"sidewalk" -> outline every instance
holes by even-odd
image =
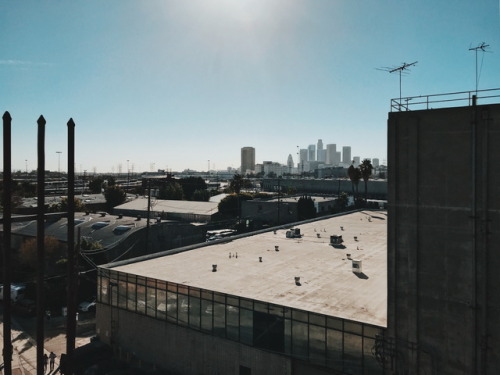
[[[24,331],[13,316],[12,323],[12,342],[13,350],[12,375],[36,375],[36,341],[31,337],[29,333]],[[66,337],[64,327],[64,318],[60,317],[59,319],[52,319],[46,328],[46,334],[44,342],[44,351],[48,356],[52,350],[57,355],[55,362],[54,371],[50,372],[48,366],[46,374],[55,374],[59,366],[59,362],[61,354],[66,352]],[[82,335],[78,336],[76,340],[75,347],[79,347],[89,343],[91,334],[86,336]],[[3,322],[0,326],[0,349],[3,350]],[[0,362],[2,362],[0,369],[3,370],[3,358],[0,350]],[[0,371],[0,374],[3,375],[3,371]]]

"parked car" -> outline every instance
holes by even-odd
[[[94,298],[90,299],[92,300],[82,302],[79,304],[78,309],[81,312],[86,312],[95,311],[96,305],[96,299]]]

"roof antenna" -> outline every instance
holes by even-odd
[[[401,77],[403,73],[407,73],[406,70],[410,71],[409,70],[409,68],[416,65],[418,61],[416,61],[412,63],[403,63],[399,66],[393,67],[387,67],[377,68],[377,70],[380,70],[385,71],[390,73],[399,72],[399,103],[398,108],[399,106],[399,111],[401,111],[402,101],[402,91],[401,86],[402,88],[402,82]]]
[[[478,46],[470,48],[469,47],[469,51],[475,51],[475,71],[476,87],[475,92],[476,90],[476,96],[477,98],[478,86],[479,77],[478,72],[478,61],[477,54],[480,49],[483,52],[491,52],[486,49],[490,46],[484,42],[483,42],[478,45]],[[482,67],[482,61],[481,63],[481,69]],[[483,59],[484,57],[484,53],[483,55]]]

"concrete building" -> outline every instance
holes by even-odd
[[[189,201],[175,200],[163,200],[157,199],[152,201],[152,207],[150,210],[150,218],[162,217],[171,220],[175,220],[189,222],[209,222],[216,218],[218,211],[218,202],[212,202]],[[143,218],[147,216],[148,206],[148,199],[143,197],[127,202],[114,208],[112,213],[136,217],[139,215]]]
[[[351,147],[349,146],[343,146],[342,151],[342,162],[344,165],[344,166],[348,165],[347,166],[351,165],[352,161],[351,156]]]
[[[500,196],[498,192],[500,184],[497,162],[500,158],[500,104],[454,107],[389,113],[388,125],[389,205],[388,247],[389,289],[388,324],[384,358],[393,368],[387,374],[491,375],[500,373],[500,296],[498,289],[500,282]]]
[[[254,171],[255,169],[255,148],[251,147],[243,147],[241,150],[241,172],[244,176],[245,175]]]
[[[326,164],[334,166],[338,165],[334,162],[336,162],[336,144],[327,144],[326,147]]]
[[[97,334],[100,340],[110,345],[124,357],[133,356],[145,363],[154,363],[158,369],[185,374],[270,374],[319,375],[335,373],[377,375],[383,372],[376,355],[376,348],[386,326],[386,225],[387,219],[385,211],[363,211],[295,224],[293,228],[281,228],[223,239],[194,247],[173,250],[154,257],[143,257],[131,262],[120,262],[100,267],[98,271],[98,302],[96,318]],[[343,243],[339,243],[339,235],[343,235]]]
[[[321,162],[325,162],[326,160],[326,156],[325,149],[324,151],[322,139],[319,139],[317,145],[317,156],[316,160],[320,161]]]
[[[372,164],[374,168],[378,168],[380,165],[380,160],[377,158],[373,158],[372,163]]]
[[[352,160],[354,161],[354,165],[355,167],[359,166],[361,162],[361,158],[358,156],[354,156]]]
[[[308,148],[308,156],[307,160],[310,161],[316,161],[316,146],[314,145],[309,145]]]

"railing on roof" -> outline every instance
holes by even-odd
[[[495,104],[500,102],[500,88],[495,89],[489,89],[474,91],[468,91],[451,93],[428,95],[391,99],[391,112],[419,110],[423,110],[450,107],[452,102],[453,103],[458,106],[470,106],[474,104],[474,96],[475,98],[475,104]]]

